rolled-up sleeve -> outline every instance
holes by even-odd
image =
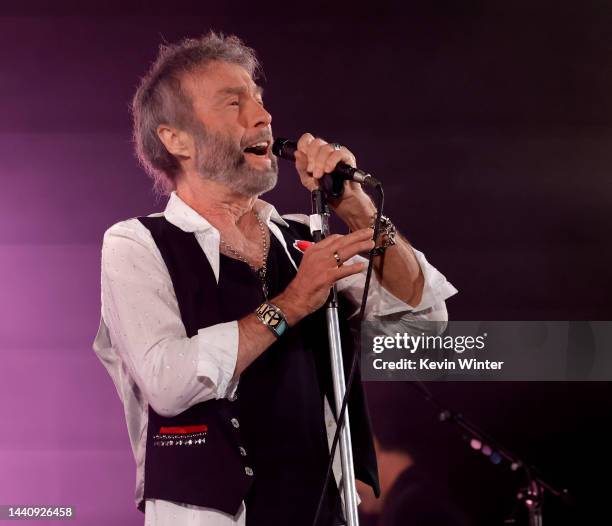
[[[442,322],[435,325],[435,332],[440,332],[444,330],[448,317],[445,300],[458,292],[454,286],[448,282],[445,276],[429,263],[423,253],[413,248],[415,256],[424,276],[424,287],[420,303],[413,306],[403,301],[384,288],[373,272],[364,317],[368,321],[376,321],[384,324],[386,320],[395,323],[399,321],[406,322],[414,322],[415,329],[422,330],[423,326],[420,322]],[[366,273],[365,271],[348,277],[338,282],[338,290],[344,294],[354,305],[359,306],[361,303]],[[366,259],[356,255],[350,262],[355,262],[359,261],[367,263]]]
[[[236,381],[232,381],[238,352],[238,323],[233,321],[202,328],[191,338],[187,337],[169,273],[150,233],[136,218],[115,224],[105,232],[103,243],[101,282],[103,319],[108,327],[112,344],[117,350],[144,396],[155,411],[164,416],[173,416],[202,401],[230,396],[236,388]]]

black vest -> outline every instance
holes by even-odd
[[[323,394],[335,412],[324,311],[320,309],[289,330],[242,373],[236,400],[219,399],[202,402],[173,417],[162,417],[149,406],[145,464],[144,498],[156,498],[213,508],[234,515],[245,500],[247,525],[311,525],[329,456],[323,414]],[[263,301],[261,287],[255,275],[245,263],[220,255],[219,284],[193,233],[186,233],[160,216],[138,218],[150,231],[170,273],[187,336],[193,337],[200,328],[241,318],[250,313]],[[358,380],[354,385],[349,407],[353,440],[356,476],[378,491],[377,471],[364,395],[361,384]],[[281,293],[296,273],[278,240],[271,234],[268,261],[269,298]],[[337,487],[333,480],[328,489],[321,525],[340,524],[342,519]],[[291,221],[289,228],[279,225],[293,259],[299,265],[301,253],[292,246],[296,239],[311,239],[308,227]],[[354,345],[348,325],[341,319],[345,367],[349,368]],[[138,508],[144,510],[144,499]]]

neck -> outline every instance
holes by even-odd
[[[389,488],[393,485],[401,473],[402,473],[409,467],[413,465],[413,459],[408,455],[401,452],[388,452],[389,457],[387,465],[387,472],[386,483]]]
[[[199,178],[195,185],[190,181],[178,180],[176,193],[184,202],[197,212],[216,228],[221,231],[232,230],[236,228],[240,228],[241,224],[247,221],[257,197],[248,197],[235,192],[230,188],[220,183]]]
[[[414,464],[412,457],[403,452],[397,451],[386,451],[379,454],[379,468],[381,475],[380,479],[381,489],[381,498],[378,500],[379,510],[381,510],[389,492],[400,475]]]

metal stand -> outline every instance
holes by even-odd
[[[537,478],[533,478],[529,467],[524,465],[524,468],[528,482],[527,486],[518,493],[517,500],[522,501],[527,509],[528,515],[529,526],[542,526],[542,503],[544,488]]]
[[[334,394],[336,410],[339,414],[346,391],[338,313],[337,290],[335,284],[332,288],[328,301],[326,312]],[[357,499],[349,417],[347,412],[341,429],[339,442],[342,471],[342,488],[344,499],[344,509],[347,526],[358,526]],[[319,224],[311,230],[315,241],[319,241],[329,234],[329,210],[324,196],[321,190],[316,190],[312,192],[313,217]]]
[[[527,510],[529,526],[543,526],[542,504],[545,491],[568,504],[573,501],[567,489],[555,487],[544,479],[533,466],[524,461],[519,455],[504,447],[489,435],[479,429],[461,414],[444,407],[432,394],[423,382],[417,381],[410,383],[421,395],[439,411],[439,421],[453,424],[457,426],[465,433],[464,437],[468,440],[472,449],[479,450],[497,464],[505,461],[512,471],[522,470],[527,480],[527,486],[521,489],[516,496],[517,500],[523,504]],[[515,523],[513,519],[507,522]]]

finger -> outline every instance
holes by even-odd
[[[324,239],[316,244],[317,251],[322,251],[329,252],[329,249],[336,250],[349,245],[355,242],[366,241],[364,240],[372,239],[373,231],[371,228],[361,229],[346,235],[334,234],[328,236]]]
[[[372,239],[373,235],[373,229],[367,228],[361,229],[343,236],[337,239],[335,245],[334,243],[334,248],[338,249],[356,242],[359,242],[367,240]]]
[[[344,262],[348,260],[354,256],[361,253],[370,251],[376,245],[372,239],[369,239],[364,241],[353,243],[340,249],[335,250],[332,254],[335,263],[335,258],[334,253],[337,253],[341,261]]]
[[[307,162],[307,158],[306,154],[296,150],[295,155],[295,163],[296,169],[299,175],[301,183],[310,191],[316,190],[319,186],[319,182],[306,172],[306,168]]]
[[[315,163],[320,148],[327,144],[323,139],[319,138],[315,138],[307,147],[308,163],[307,171],[312,174],[314,173]]]
[[[314,162],[313,175],[317,180],[323,176],[325,167],[330,156],[334,154],[337,150],[330,144],[323,144],[318,150],[315,157]]]
[[[319,250],[323,250],[327,249],[333,245],[339,240],[347,236],[345,236],[338,234],[333,234],[326,237],[326,238],[319,242],[315,245],[318,251]]]
[[[323,169],[325,173],[331,173],[339,162],[343,162],[353,167],[356,167],[356,159],[350,151],[343,147],[341,150],[334,150],[331,154],[325,161]]]
[[[306,172],[307,165],[308,159],[306,154],[298,150],[296,150],[295,154],[295,158],[296,170]]]
[[[342,237],[330,246],[327,250],[331,250],[331,253],[337,252],[341,258],[342,261],[346,261],[355,255],[370,250],[374,247],[374,242],[372,238],[373,229],[365,228]]]
[[[365,263],[352,263],[354,264],[343,265],[336,270],[335,277],[335,282],[345,277],[352,275],[357,274],[363,271],[366,267]]]
[[[304,133],[300,138],[298,141],[297,146],[297,150],[298,150],[304,153],[307,153],[307,149],[309,144],[313,141],[315,140],[315,138],[312,134],[308,133]]]

